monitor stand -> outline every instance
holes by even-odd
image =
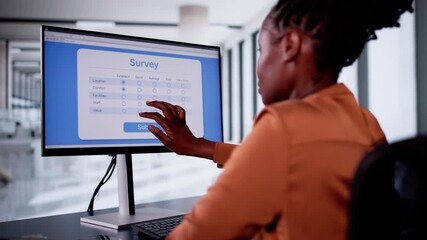
[[[134,224],[145,221],[179,215],[184,214],[183,212],[176,211],[154,207],[135,209],[133,180],[132,159],[131,154],[124,154],[122,155],[117,155],[117,174],[118,180],[119,202],[119,212],[110,213],[91,216],[81,218],[81,222],[105,227],[115,229],[121,229],[129,227]]]

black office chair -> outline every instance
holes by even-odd
[[[382,239],[391,240],[427,240],[427,136],[421,136],[387,145],[379,146],[365,156],[357,170],[351,188],[351,194],[349,208],[349,240],[378,240]]]

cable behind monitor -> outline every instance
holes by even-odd
[[[93,194],[88,207],[87,212],[91,215],[93,215],[93,211],[94,201],[97,194],[102,186],[109,180],[113,173],[117,162],[116,159],[116,155],[112,155],[112,158],[110,163],[105,174],[98,185],[97,186]]]

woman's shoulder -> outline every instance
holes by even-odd
[[[271,114],[283,117],[296,117],[296,116],[300,117],[306,115],[310,115],[314,113],[322,111],[323,107],[315,102],[311,101],[299,100],[287,100],[268,105],[264,108],[259,115],[261,116],[264,114]]]
[[[264,109],[256,116],[255,123],[256,123],[262,119],[276,119],[273,121],[280,122],[283,124],[291,127],[299,122],[308,120],[313,118],[313,114],[317,111],[316,106],[310,103],[311,102],[306,102],[298,100],[288,100],[286,101],[278,102],[264,107]]]
[[[343,84],[334,84],[329,87],[315,93],[311,94],[304,98],[300,99],[286,100],[274,103],[267,106],[262,110],[266,112],[286,113],[299,114],[306,115],[326,113],[337,110],[343,107],[347,108],[350,107],[354,107],[358,108],[359,106],[353,95],[349,89]]]
[[[290,100],[283,101],[271,104],[265,107],[258,116],[257,119],[269,116],[275,118],[280,118],[282,122],[283,122],[290,126],[298,126],[302,123],[308,125],[320,125],[327,126],[331,124],[335,124],[340,119],[361,119],[362,112],[361,107],[357,102],[352,93],[342,84],[337,84],[319,92],[312,94],[302,99]]]

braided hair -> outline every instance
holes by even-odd
[[[280,31],[289,27],[296,28],[302,31],[314,40],[314,48],[316,55],[316,63],[319,71],[329,68],[338,74],[342,68],[351,65],[358,58],[367,42],[377,38],[375,31],[383,28],[400,26],[399,21],[400,16],[406,11],[413,12],[412,4],[413,0],[279,0],[273,8],[267,18],[273,23],[274,27]]]

